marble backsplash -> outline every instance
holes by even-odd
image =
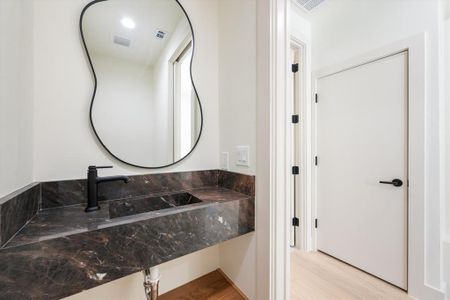
[[[102,183],[98,185],[98,198],[100,201],[105,200],[111,200],[141,196],[151,193],[157,193],[169,191],[178,191],[217,185],[218,179],[218,170],[211,170],[209,171],[198,171],[169,173],[129,176],[130,180],[127,184],[118,181]],[[87,188],[86,179],[78,180],[56,181],[42,183],[42,209],[84,203],[86,202]]]
[[[217,185],[224,188],[228,189],[247,195],[255,197],[255,176],[253,176],[237,173],[222,170],[218,170],[218,181]]]
[[[221,170],[209,170],[205,171],[194,171],[130,176],[130,181],[126,184],[122,182],[106,182],[98,185],[98,190],[99,200],[113,200],[141,196],[156,193],[163,193],[168,191],[175,192],[205,187],[218,186],[233,190],[247,195],[254,196],[255,190],[255,177]],[[86,180],[75,180],[44,182],[42,184],[42,209],[85,203],[87,191]]]
[[[40,198],[40,183],[33,183],[7,196],[0,199],[0,247],[13,237],[17,231],[21,229],[38,211]]]

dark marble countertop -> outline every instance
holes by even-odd
[[[110,205],[117,201],[132,201],[137,198],[116,200],[101,203],[102,210],[92,213],[84,213],[84,205],[66,206],[42,210],[0,250],[0,299],[59,299],[105,283],[176,258],[205,248],[244,234],[254,231],[254,197],[221,187],[207,187],[185,191],[203,202],[114,218],[110,218]],[[160,196],[160,193],[146,196]]]
[[[157,193],[144,196],[103,202],[99,211],[88,213],[84,213],[85,205],[78,205],[66,206],[42,210],[6,244],[1,248],[9,248],[52,239],[114,226],[121,225],[182,212],[212,205],[216,203],[229,201],[244,200],[251,197],[228,189],[217,187],[208,187],[184,191],[200,199],[202,202],[189,205],[146,212],[129,216],[110,218],[109,213],[109,209],[110,203],[117,202],[132,202],[141,198],[155,197],[169,194],[167,193]]]

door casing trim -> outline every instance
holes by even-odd
[[[299,145],[296,149],[293,138],[290,146],[287,143],[286,147],[291,147],[293,149],[292,158],[294,161],[295,151],[299,151],[298,157],[299,159],[300,172],[297,176],[298,180],[297,184],[297,194],[295,199],[297,206],[297,216],[300,220],[300,225],[296,233],[297,239],[297,244],[295,248],[306,251],[311,247],[311,243],[309,237],[307,229],[309,220],[311,219],[310,213],[310,209],[308,209],[309,201],[307,201],[308,194],[307,179],[307,175],[310,169],[308,155],[308,131],[309,125],[308,121],[307,104],[309,93],[307,90],[308,82],[308,68],[307,64],[308,48],[308,43],[292,35],[290,36],[290,46],[296,48],[299,52],[299,69],[300,77],[297,83],[299,90],[297,97],[294,101],[298,102],[299,111],[298,113],[300,121],[297,125],[290,126],[289,136],[294,136],[294,126],[299,126],[297,138]],[[292,81],[289,79],[287,92],[292,93]],[[291,102],[290,106],[291,116],[293,113],[293,106]],[[292,180],[291,184],[293,187],[294,183]]]

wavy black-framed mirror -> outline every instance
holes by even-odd
[[[189,155],[195,148],[200,138],[203,126],[203,117],[202,108],[192,76],[192,65],[195,41],[192,26],[185,10],[177,0],[96,0],[91,2],[83,9],[80,19],[80,29],[82,40],[94,78],[94,90],[90,107],[90,121],[94,132],[103,147],[115,158],[129,165],[148,169],[165,167],[175,164]]]

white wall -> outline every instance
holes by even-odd
[[[219,4],[219,91],[220,143],[220,152],[229,152],[229,169],[236,172],[254,175],[256,171],[256,0],[221,0]],[[255,234],[249,234],[224,243],[220,245],[220,267],[235,284],[251,299],[256,299],[256,239]],[[250,146],[250,167],[240,167],[235,164],[237,159],[235,147],[241,145]]]
[[[193,279],[204,275],[217,269],[219,264],[218,257],[219,257],[218,246],[202,250],[186,256],[165,263],[158,266],[161,273],[160,290],[160,294],[162,294],[184,284],[189,282]],[[123,300],[146,300],[143,284],[143,274],[139,272],[103,285],[66,298],[66,300],[90,300],[94,299]]]
[[[220,104],[219,108],[220,120],[220,152],[229,152],[229,171],[255,175],[256,163],[256,88],[256,4],[254,0],[239,1],[235,0],[222,1],[219,5],[219,83],[219,90]],[[236,166],[237,157],[235,146],[250,146],[250,167]]]
[[[440,11],[439,0],[419,0],[411,1],[405,0],[391,1],[387,0],[371,1],[334,0],[324,2],[308,16],[312,27],[312,65],[313,71],[335,64],[403,39],[423,32],[427,33],[427,73],[426,125],[425,144],[426,160],[426,184],[425,215],[426,221],[425,270],[426,284],[436,289],[441,289],[440,205],[441,198],[439,182],[441,173],[440,166],[441,147],[439,137],[440,133],[439,122],[439,60],[439,33]]]
[[[136,165],[153,166],[165,165],[169,163],[169,157],[166,150],[160,143],[161,137],[167,135],[167,125],[155,122],[154,121],[158,115],[155,110],[156,102],[153,97],[154,87],[152,67],[143,66],[134,62],[98,54],[92,52],[91,56],[97,77],[97,91],[92,111],[93,122],[97,132],[104,143],[113,154],[120,158]]]
[[[251,233],[246,235],[230,240],[219,245],[220,261],[220,268],[250,300],[257,300],[256,265],[256,233]]]
[[[33,130],[32,126],[33,118],[32,85],[32,46],[31,42],[32,26],[32,6],[30,0],[1,0],[0,5],[0,35],[1,39],[0,46],[0,163],[0,198],[32,182],[33,167],[32,163],[33,139]]]
[[[78,22],[81,11],[88,0],[60,1],[55,0],[34,0],[34,93],[35,97],[34,126],[35,130],[34,179],[39,181],[80,178],[85,177],[87,166],[92,164],[103,165],[114,165],[115,169],[102,171],[102,175],[113,174],[124,174],[151,173],[152,171],[130,167],[111,158],[101,147],[91,132],[88,116],[89,106],[93,88],[93,80],[80,42]],[[204,131],[196,150],[186,159],[175,166],[152,172],[168,172],[188,170],[218,169],[219,126],[218,121],[218,49],[217,1],[189,0],[191,1],[181,1],[190,16],[196,35],[197,48],[194,57],[193,74],[204,111]]]
[[[291,2],[290,5],[289,23],[290,29],[290,35],[295,39],[299,40],[304,43],[307,47],[311,47],[311,24],[308,19],[308,15],[300,8],[295,3]],[[311,53],[308,53],[307,60],[310,61],[311,57]]]

